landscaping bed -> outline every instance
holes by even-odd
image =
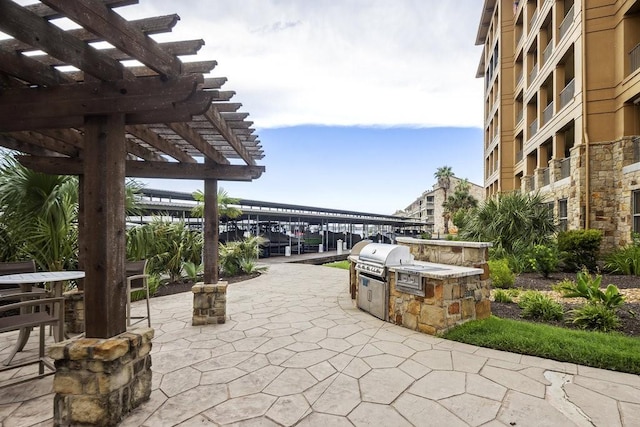
[[[525,290],[535,290],[548,294],[563,305],[565,314],[565,321],[548,321],[528,319],[523,319],[521,315],[523,310],[515,303],[502,303],[491,300],[492,314],[500,318],[524,321],[531,321],[569,328],[574,328],[567,315],[568,311],[585,303],[584,299],[578,298],[564,298],[558,293],[553,291],[552,286],[564,279],[576,280],[575,273],[554,273],[548,278],[543,278],[539,273],[522,273],[516,277],[514,288]],[[615,284],[625,297],[625,302],[618,311],[621,323],[619,332],[627,336],[640,337],[640,277],[621,275],[603,275],[601,287],[605,287],[609,284]]]
[[[160,286],[157,290],[153,297],[164,296],[185,292],[190,292],[195,282],[188,280],[184,280],[186,281],[175,282]],[[224,281],[230,284],[240,282],[254,278],[259,276],[261,273],[253,273],[251,274],[240,275],[229,277],[221,277],[219,281]]]

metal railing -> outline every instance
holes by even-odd
[[[550,170],[549,168],[545,168],[543,169],[542,170],[542,185],[545,186],[550,184]]]
[[[630,52],[629,54],[630,70],[630,74],[634,72],[638,69],[640,68],[640,43],[634,47]]]
[[[536,78],[538,70],[538,64],[534,64],[534,65],[529,75],[529,84]]]
[[[550,40],[547,46],[543,52],[543,63],[547,63],[553,52],[553,42],[554,41]]]
[[[537,133],[538,127],[538,121],[536,118],[534,121],[533,120],[529,126],[529,138],[531,138]]]
[[[565,87],[561,92],[560,95],[560,109],[564,108],[573,98],[574,94],[575,84],[575,79],[572,79]]]
[[[538,16],[538,9],[536,9],[533,14],[530,21],[529,22],[529,27],[531,28],[533,24],[536,20]]]
[[[560,26],[559,31],[559,39],[562,39],[564,36],[568,31],[573,22],[574,16],[574,6],[572,6],[567,12],[567,13]]]
[[[560,160],[560,179],[566,178],[570,176],[570,172],[571,166],[570,158],[565,158]]]
[[[553,101],[547,105],[543,112],[543,124],[545,124],[549,122],[552,118],[554,114],[554,103]]]

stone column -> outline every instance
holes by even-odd
[[[195,326],[210,324],[223,324],[226,320],[226,296],[227,282],[219,282],[216,284],[210,284],[198,283],[191,288],[194,296],[193,309],[192,325]]]
[[[85,332],[85,320],[84,297],[84,292],[78,289],[66,292],[63,295],[65,299],[65,330],[72,334],[79,334]]]
[[[150,398],[152,377],[150,351],[154,330],[150,328],[140,328],[108,339],[85,338],[60,342],[51,345],[48,350],[48,356],[55,360],[56,371],[53,383],[54,395],[54,426],[80,425],[87,426],[109,426],[116,425],[132,410]]]

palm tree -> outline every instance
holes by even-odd
[[[454,175],[450,166],[443,166],[438,168],[434,174],[434,176],[438,181],[439,186],[443,188],[444,192],[443,212],[444,228],[444,233],[447,234],[449,233],[448,222],[449,224],[450,214],[447,210],[444,205],[448,198],[448,190],[450,187],[451,179]]]
[[[220,218],[234,219],[242,215],[242,211],[238,208],[230,205],[239,203],[239,199],[230,197],[228,193],[221,186],[217,193],[218,210]],[[192,194],[194,199],[199,203],[190,211],[194,217],[203,217],[204,207],[204,195],[202,191],[198,190]]]
[[[539,194],[526,194],[516,191],[509,193],[501,193],[485,201],[470,214],[465,226],[461,231],[461,237],[470,240],[492,242],[496,251],[511,254],[519,253],[537,244],[546,244],[556,230],[552,213],[549,206]]]
[[[445,210],[448,211],[453,219],[455,225],[460,225],[456,223],[456,219],[459,215],[458,214],[464,215],[464,212],[468,212],[469,210],[478,206],[478,201],[470,192],[471,185],[466,177],[465,179],[459,181],[454,190],[453,194],[449,196],[443,205]]]
[[[4,231],[18,252],[12,255],[11,258],[33,258],[41,269],[56,271],[74,267],[77,260],[77,214],[78,186],[76,177],[68,176],[49,175],[33,171],[21,165],[12,157],[5,155],[0,170],[0,218]]]

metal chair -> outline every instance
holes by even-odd
[[[149,327],[151,327],[149,293],[148,279],[149,275],[146,274],[147,260],[142,260],[138,261],[127,261],[125,265],[127,288],[127,326],[132,326],[131,319],[138,319],[134,324],[136,324],[146,318]],[[143,291],[146,293],[147,316],[131,316],[131,298],[132,292]]]
[[[26,273],[32,273],[36,272],[36,266],[34,260],[30,260],[26,261],[6,262],[0,262],[0,276],[13,274]],[[42,288],[32,288],[31,284],[19,285],[21,286],[11,285],[0,285],[0,297],[6,296],[23,292],[29,292],[46,293],[46,290]]]
[[[38,375],[20,377],[15,380],[9,380],[0,384],[0,388],[6,387],[55,373],[55,366],[45,358],[45,326],[49,325],[53,327],[59,328],[59,332],[62,336],[64,325],[64,297],[50,298],[43,298],[43,294],[35,292],[23,292],[10,294],[0,297],[0,301],[9,299],[14,301],[17,297],[20,301],[0,306],[0,333],[19,330],[29,329],[33,327],[39,327],[39,349],[37,358],[25,360],[8,366],[0,367],[0,372],[11,369],[15,369],[32,364],[39,363]],[[52,371],[45,374],[45,367]]]

